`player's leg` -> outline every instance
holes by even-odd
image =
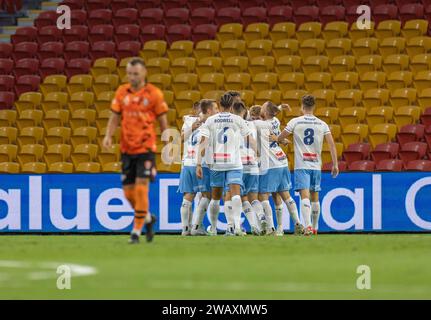
[[[251,204],[253,202],[248,199],[257,199],[258,185],[258,175],[252,175],[248,173],[243,174],[243,184],[241,188],[241,192],[242,208],[248,222],[251,228],[252,234],[258,235],[260,234],[259,229],[257,226],[256,218],[256,214]]]
[[[295,190],[300,193],[301,201],[301,214],[303,218],[305,230],[304,235],[312,235],[311,214],[310,189],[311,176],[310,178],[310,170],[298,169],[300,170],[295,170]]]
[[[232,212],[235,228],[235,235],[246,235],[241,229],[241,221],[242,203],[240,193],[241,193],[242,177],[242,170],[231,170],[226,172],[226,183],[229,187],[231,197],[232,207]]]
[[[228,236],[233,236],[234,234],[235,223],[233,215],[233,211],[231,198],[231,194],[229,189],[227,185],[224,188],[224,199],[223,197],[224,203],[224,210],[227,223],[227,227],[225,235]]]
[[[182,236],[187,236],[191,235],[191,226],[189,225],[190,221],[190,217],[192,216],[192,205],[195,195],[194,193],[184,193],[183,199],[180,211],[181,215],[182,227]]]
[[[275,191],[273,183],[273,169],[269,169],[267,172],[259,177],[259,200],[262,206],[263,210],[263,214],[259,218],[261,225],[261,229],[263,233],[268,235],[273,233],[275,231],[274,227],[273,218],[273,214],[271,206],[269,200],[270,193]]]
[[[224,172],[211,170],[210,172],[211,194],[211,200],[209,206],[209,215],[211,227],[209,231],[209,235],[217,235],[217,225],[218,217],[220,209],[220,201],[222,196],[224,183]]]
[[[208,235],[203,226],[203,221],[206,213],[209,207],[210,202],[211,198],[211,187],[210,178],[211,174],[210,169],[206,167],[202,167],[203,175],[203,179],[197,179],[198,186],[199,186],[198,190],[201,192],[202,196],[198,204],[196,216],[194,224],[192,228],[192,235]]]
[[[133,184],[129,184],[127,185],[123,185],[123,190],[125,197],[129,202],[132,208],[135,209],[135,205],[134,192],[135,185]]]
[[[272,195],[274,203],[277,224],[276,233],[277,236],[281,236],[284,235],[283,225],[282,225],[283,205],[283,201],[279,193],[272,193]]]
[[[261,232],[262,228],[260,223],[260,219],[257,218],[261,216],[264,215],[263,207],[258,199],[258,192],[250,192],[248,195],[248,200],[253,210],[254,217],[253,217],[255,222],[256,230],[252,229],[252,233],[256,235],[261,235]],[[258,188],[255,189],[258,190]]]
[[[320,211],[319,192],[321,189],[321,171],[317,170],[313,170],[312,172],[310,186],[311,211],[312,220],[313,234],[317,234],[319,217],[320,217]]]

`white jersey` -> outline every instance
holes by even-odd
[[[183,150],[183,155],[182,166],[196,166],[197,162],[197,155],[199,150],[200,132],[199,128],[198,128],[192,132],[192,125],[200,118],[196,117],[191,117],[187,116],[189,117],[184,117],[184,123],[182,129],[182,133],[183,131],[185,137],[184,141]]]
[[[295,168],[296,169],[300,169],[321,170],[322,163],[321,158],[321,153],[323,144],[324,136],[331,133],[327,124],[313,115],[305,115],[293,119],[288,123],[285,129],[288,133],[292,133],[294,137]]]
[[[261,174],[265,174],[268,169],[275,168],[288,167],[288,161],[286,155],[278,143],[270,140],[270,135],[273,134],[278,136],[280,133],[280,121],[274,117],[273,119],[267,120],[255,120],[254,123],[258,131],[259,141],[258,139],[258,144],[260,152],[260,168]]]
[[[243,166],[243,172],[250,174],[259,174],[259,169],[255,151],[247,143],[246,139],[242,138],[237,132],[238,138],[236,138],[242,142],[240,148],[241,158]],[[249,128],[251,132],[251,136],[257,141],[257,130],[255,124],[251,121],[244,121]]]
[[[246,125],[245,120],[238,116],[227,112],[222,112],[208,118],[202,126],[200,131],[202,136],[209,138],[209,146],[205,152],[205,158],[212,170],[218,171],[239,170],[243,170],[240,151],[241,142],[243,138],[251,134],[250,128]]]

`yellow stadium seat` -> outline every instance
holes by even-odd
[[[398,89],[412,86],[413,73],[409,71],[396,71],[391,73],[390,73],[387,78],[386,83],[387,88],[393,91],[396,89]]]
[[[365,108],[361,107],[349,107],[340,111],[339,120],[340,125],[344,128],[352,124],[362,123],[364,121],[366,112]]]
[[[322,120],[328,124],[331,124],[335,122],[338,118],[339,114],[339,110],[337,108],[325,107],[323,108],[317,108],[315,113],[316,117],[317,117]]]
[[[18,101],[15,102],[15,107],[18,112],[21,112],[22,110],[29,109],[34,109],[41,105],[42,99],[42,95],[41,93],[33,92],[27,92],[20,95]]]
[[[312,93],[315,98],[315,100],[316,108],[329,107],[333,107],[335,104],[335,99],[336,91],[331,89],[320,89],[312,92]]]
[[[428,30],[428,24],[429,24],[427,20],[417,19],[413,20],[410,20],[406,21],[401,31],[401,33],[407,40],[414,37],[423,36],[427,34]]]
[[[63,91],[66,87],[67,81],[67,77],[63,75],[48,75],[44,80],[42,84],[40,84],[40,89],[44,97],[45,96],[50,92],[54,92]]]
[[[357,40],[353,43],[352,50],[353,53],[357,59],[362,56],[367,55],[372,55],[377,53],[378,51],[378,40],[375,38],[362,38]]]
[[[243,33],[243,37],[246,42],[249,43],[255,40],[267,38],[269,34],[269,24],[265,23],[253,23],[248,25]]]
[[[420,107],[424,110],[428,107],[431,106],[431,88],[426,88],[419,92],[418,93],[418,103]]]
[[[216,90],[214,91],[210,91],[206,92],[203,96],[204,99],[209,99],[217,101],[219,101],[221,97],[225,92],[224,90]],[[243,100],[244,102],[244,99]]]
[[[282,102],[285,103],[289,104],[292,107],[301,107],[302,101],[302,97],[307,94],[307,91],[303,90],[289,90],[282,93]]]
[[[30,144],[39,144],[43,142],[44,133],[44,129],[41,127],[26,127],[21,130],[20,131],[18,138],[18,144],[21,148],[23,145]]]
[[[400,88],[402,89],[397,89],[391,92],[390,102],[391,106],[395,108],[396,109],[401,106],[414,105],[416,101],[417,91],[416,89],[410,88]]]
[[[118,89],[119,83],[119,79],[118,75],[111,74],[109,75],[102,75],[97,77],[94,82],[93,89],[94,92],[96,96],[103,92],[110,91],[114,91]]]
[[[196,70],[198,75],[201,76],[204,74],[209,73],[213,73],[220,72],[222,71],[222,67],[223,61],[221,58],[217,57],[208,57],[202,59],[198,61]]]
[[[285,73],[302,71],[301,68],[302,61],[301,57],[292,55],[287,55],[289,56],[283,56],[277,59],[276,70],[279,76]]]
[[[294,23],[290,22],[279,22],[281,23],[276,23],[272,28],[269,34],[272,41],[275,43],[280,40],[284,39],[288,39],[294,37],[295,35],[296,30],[296,26]]]
[[[199,84],[198,86],[203,95],[206,92],[214,90],[222,90],[224,87],[224,74],[222,73],[205,73],[200,77]]]
[[[176,96],[182,91],[189,90],[193,90],[197,88],[198,78],[198,76],[194,73],[182,73],[175,76],[172,83],[172,88]]]
[[[99,131],[100,133],[98,137],[97,138],[97,144],[98,144],[100,149],[103,150],[104,150],[103,143],[103,138],[105,137],[106,133],[106,128],[104,128]],[[115,132],[113,136],[113,142],[114,144],[118,144],[120,139],[121,130],[122,129],[118,127]],[[87,142],[82,142],[85,143]],[[77,145],[80,143],[76,144]],[[156,128],[158,128],[157,126]],[[92,141],[91,143],[93,143]]]
[[[306,40],[320,37],[322,29],[322,24],[318,22],[307,22],[300,24],[296,32],[296,36],[297,38],[300,42],[301,43]]]
[[[71,142],[74,149],[77,145],[82,144],[93,144],[97,142],[96,137],[97,139],[97,128],[93,127],[80,127],[73,130],[73,134],[71,137]]]
[[[251,77],[249,73],[232,73],[227,76],[225,83],[225,90],[241,90],[248,89],[250,86],[251,81]]]
[[[246,51],[246,42],[243,40],[229,40],[222,43],[220,50],[220,54],[221,58],[226,59],[230,57],[239,56],[244,55]]]
[[[162,90],[169,89],[171,88],[172,78],[172,76],[168,74],[154,74],[148,77],[148,82],[156,86]]]
[[[327,42],[334,39],[343,38],[347,36],[348,32],[348,23],[343,21],[334,21],[326,24],[322,32],[323,37],[325,40]]]
[[[409,64],[409,57],[408,55],[400,54],[393,54],[395,55],[390,55],[385,58],[383,64],[383,69],[386,73],[390,73],[396,71],[408,70]]]
[[[325,141],[322,147],[322,163],[328,163],[332,161],[332,160],[329,147],[327,143]],[[336,143],[335,143],[337,154],[337,158],[340,159],[342,159],[341,158],[344,148],[343,144],[338,142]]]
[[[101,167],[100,163],[92,162],[82,162],[84,163],[79,163],[75,168],[75,172],[78,173],[97,173],[101,172]]]
[[[24,164],[34,162],[39,162],[43,161],[43,157],[45,149],[44,145],[38,144],[29,144],[25,145],[21,148],[17,157],[18,161],[22,167]]]
[[[301,72],[288,72],[290,73],[285,73],[280,76],[279,75],[278,88],[283,92],[288,90],[303,89],[304,85],[305,77],[303,73]]]
[[[67,105],[69,98],[68,94],[64,92],[50,92],[52,93],[48,93],[41,105],[42,106],[42,110],[46,113],[50,110],[67,108]]]
[[[309,92],[316,90],[329,88],[329,87],[331,83],[331,75],[330,73],[322,72],[316,72],[310,74],[306,76],[305,86],[306,90],[311,91]]]
[[[360,78],[359,85],[360,89],[364,91],[371,89],[375,89],[380,88],[384,86],[386,81],[386,75],[384,72],[376,71],[370,71],[362,74]]]
[[[0,145],[0,162],[15,162],[17,157],[18,148],[16,145],[10,144],[4,144]]]
[[[363,92],[362,104],[368,109],[379,106],[386,105],[388,104],[389,98],[390,93],[388,89],[385,89],[380,88],[376,89],[370,89]]]
[[[116,173],[120,173],[121,171],[121,162],[110,162],[112,163],[107,163],[103,165],[102,170],[103,172]]]
[[[74,93],[78,92],[89,91],[92,89],[93,85],[93,80],[94,80],[93,76],[84,74],[78,74],[80,75],[75,75],[71,77],[67,86],[67,91],[70,96]]]
[[[0,110],[0,127],[7,127],[14,126],[16,121],[17,116],[17,112],[16,110],[4,109],[5,110]]]
[[[205,40],[197,42],[195,48],[193,52],[194,56],[198,61],[203,58],[205,57],[209,57],[214,56],[220,51],[220,44],[218,41],[214,40]]]
[[[273,42],[273,49],[272,49],[275,59],[279,59],[284,56],[289,55],[296,55],[298,52],[299,48],[299,44],[298,40],[294,39],[281,39],[276,42]]]
[[[170,60],[173,61],[178,58],[186,57],[190,57],[192,55],[193,51],[194,44],[192,41],[186,40],[181,40],[179,41],[175,41],[172,43],[167,51],[167,55]]]
[[[63,174],[69,173],[73,173],[73,164],[68,162],[55,162],[57,163],[52,163],[52,164],[48,166],[48,173],[65,173]]]
[[[419,54],[415,56],[411,59],[410,66],[410,70],[415,74],[420,71],[429,70],[431,70],[431,54]]]
[[[401,21],[397,20],[386,20],[380,22],[374,32],[375,36],[380,40],[383,40],[384,38],[395,37],[399,36],[401,31]]]
[[[302,68],[304,73],[306,77],[311,74],[317,72],[326,72],[328,69],[329,62],[329,58],[325,56],[310,56],[306,58],[305,57]]]
[[[351,50],[352,44],[350,39],[338,38],[339,39],[335,39],[329,40],[329,41],[326,45],[326,52],[327,56],[331,59],[337,56],[340,56],[349,54]]]
[[[392,107],[382,106],[378,106],[380,107],[374,107],[368,110],[366,118],[366,121],[370,128],[372,128],[376,125],[378,124],[391,122],[393,118],[393,115],[394,111]]]
[[[299,50],[300,56],[304,59],[311,56],[321,55],[324,53],[325,45],[325,41],[321,39],[307,39],[300,43],[300,47]]]
[[[242,57],[239,56],[235,57],[230,57],[223,61],[223,70],[225,77],[233,73],[247,72],[248,68],[248,58],[246,57]]]
[[[379,47],[379,51],[381,55],[384,59],[390,55],[399,54],[403,52],[404,52],[406,44],[406,39],[401,37],[389,37],[391,38],[386,38],[382,40]]]
[[[391,142],[395,137],[397,132],[397,128],[395,124],[385,123],[381,124],[376,124],[375,126],[371,127],[370,135],[369,136],[369,140],[372,146],[372,148],[374,148],[379,144]]]
[[[289,110],[283,110],[282,116],[283,118],[282,122],[285,123],[287,123],[294,118],[302,115],[301,108],[302,107],[296,106],[291,106],[291,109]]]
[[[253,105],[255,97],[255,95],[254,91],[250,90],[243,90],[239,91],[241,96],[241,100],[247,105],[245,106],[249,106]],[[217,101],[218,101],[221,99],[219,98]],[[220,96],[221,98],[221,95]]]
[[[2,162],[4,163],[0,163],[0,173],[6,174],[5,173],[9,174],[13,174],[21,172],[20,171],[20,167],[18,163],[12,162]]]
[[[395,112],[394,119],[395,124],[397,125],[399,129],[404,126],[410,124],[415,124],[419,119],[421,112],[421,111],[420,107],[414,106],[403,106],[398,108]]]
[[[94,105],[94,100],[95,98],[94,93],[90,92],[78,92],[71,95],[68,105],[69,110],[72,112],[79,109],[84,109],[89,108]]]
[[[341,109],[349,107],[358,106],[359,106],[362,100],[362,91],[357,89],[348,89],[346,90],[338,91],[335,99],[335,103],[337,107]]]
[[[259,73],[268,72],[272,72],[274,68],[275,60],[272,56],[260,56],[252,59],[250,59],[249,67],[249,71],[252,77]]]
[[[243,33],[243,25],[239,23],[229,23],[227,24],[222,24],[220,28],[218,32],[217,31],[216,39],[222,43],[228,40],[240,39],[242,37]]]
[[[114,58],[100,58],[95,61],[90,71],[94,78],[97,78],[97,76],[105,74],[112,74],[116,72],[117,68],[117,60]]]
[[[277,105],[280,104],[281,98],[281,91],[277,90],[264,90],[257,92],[257,93],[255,97],[255,104],[261,105],[269,100]]]
[[[71,160],[75,167],[79,164],[85,162],[93,162],[97,159],[98,151],[99,147],[95,144],[80,144],[75,147],[71,155]]]
[[[173,109],[170,108],[167,113],[168,123],[170,125],[174,126],[176,124],[176,120],[177,116],[176,111],[177,110]],[[99,131],[100,133],[100,128]]]
[[[254,40],[249,43],[248,44],[246,51],[249,58],[252,59],[255,57],[271,55],[272,49],[272,41],[267,39],[261,39],[257,40]]]
[[[30,162],[22,164],[21,169],[21,173],[34,174],[42,174],[46,173],[47,169],[47,167],[46,163],[42,162]]]
[[[133,57],[129,57],[121,59],[119,65],[117,69],[117,73],[121,80],[124,82],[123,79],[125,79],[127,74],[126,73],[126,69],[127,65],[129,62]],[[147,59],[145,59],[145,64],[147,61]]]
[[[332,88],[335,90],[339,91],[343,90],[356,88],[358,84],[358,77],[359,79],[358,73],[354,72],[341,72],[334,75],[332,82]]]
[[[0,144],[12,144],[16,142],[18,131],[16,128],[12,127],[0,127]]]
[[[108,149],[103,148],[98,154],[98,160],[102,166],[103,166],[109,163],[118,162],[120,159],[120,149],[118,144],[114,144]]]
[[[71,146],[67,144],[52,144],[54,145],[49,145],[46,152],[44,156],[45,162],[46,162],[48,166],[56,162],[65,162],[69,160],[71,153]]]
[[[262,91],[265,90],[270,90],[275,88],[277,84],[278,79],[278,75],[275,73],[259,73],[253,77],[251,88],[256,92]]]
[[[352,23],[349,31],[349,36],[350,38],[353,42],[361,38],[368,38],[372,36],[374,32],[375,26],[374,22],[372,21],[370,21],[370,28],[363,29],[359,29],[358,26],[358,24],[354,23]]]
[[[329,69],[332,74],[336,74],[340,72],[345,72],[354,71],[355,65],[355,57],[350,55],[351,56],[340,56],[336,57],[330,61],[329,68]]]
[[[360,143],[364,141],[368,134],[368,125],[364,124],[350,124],[343,128],[343,134],[341,135],[341,139],[344,146],[344,148],[346,148],[351,144],[356,143]]]
[[[406,53],[409,55],[410,59],[419,54],[423,54],[430,53],[431,51],[431,37],[425,36],[420,36],[418,37],[413,37],[408,40],[406,48]]]
[[[417,73],[414,78],[414,86],[418,91],[419,94],[423,89],[430,88],[431,88],[431,71],[421,71]]]
[[[201,98],[201,94],[199,91],[195,91],[191,90],[192,91],[183,91],[176,95],[176,99],[174,103],[177,111],[179,114],[183,110],[192,108],[194,102],[198,102]]]
[[[363,55],[365,56],[361,56],[357,59],[356,68],[357,72],[361,75],[366,72],[373,71],[377,71],[381,70],[382,62],[382,57],[378,55]]]
[[[145,61],[146,62],[151,59],[154,58],[161,57],[165,56],[167,48],[167,44],[166,41],[160,40],[152,40],[150,41],[146,41],[144,44],[143,48],[140,52],[140,57],[142,57]]]
[[[174,95],[173,91],[168,90],[164,90],[163,93],[165,102],[167,103],[169,107],[172,107],[174,100]]]
[[[96,111],[98,111],[106,109],[110,109],[111,107],[112,100],[114,99],[115,93],[116,92],[112,91],[110,92],[102,92],[97,98],[94,104]]]
[[[168,58],[160,57],[150,58],[146,63],[146,68],[149,76],[150,75],[164,73],[168,73],[170,70],[170,61]]]
[[[48,146],[54,144],[65,144],[70,142],[71,133],[71,129],[68,127],[55,127],[48,129],[47,134],[44,141],[46,146]]]
[[[182,58],[178,58],[171,62],[170,71],[171,75],[175,77],[177,75],[183,73],[190,73],[194,72],[196,65],[196,61],[194,58],[188,57],[184,57]]]
[[[96,115],[96,111],[92,109],[77,109],[72,112],[72,114],[71,118],[69,122],[72,129],[73,130],[80,127],[91,126],[95,124]]]
[[[39,110],[28,109],[21,112],[20,113],[19,118],[16,122],[16,124],[19,130],[21,130],[26,127],[28,127],[41,126],[43,117],[43,111]]]

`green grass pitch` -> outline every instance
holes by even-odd
[[[130,246],[125,235],[107,236],[0,236],[0,299],[222,299],[333,299],[337,298],[346,299],[431,299],[431,234],[397,235],[375,235],[320,235],[316,237],[296,237],[289,235],[282,237],[186,237],[158,235],[153,243]],[[56,285],[58,276],[53,268],[45,265],[52,262],[77,264],[94,267],[97,273],[85,276],[72,277],[70,290],[58,290]],[[358,278],[357,269],[358,265],[368,265],[371,270],[371,290],[358,290],[356,284]]]

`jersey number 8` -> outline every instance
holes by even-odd
[[[304,140],[303,140],[305,145],[312,145],[314,142],[314,130],[311,128],[309,128],[304,131]]]

